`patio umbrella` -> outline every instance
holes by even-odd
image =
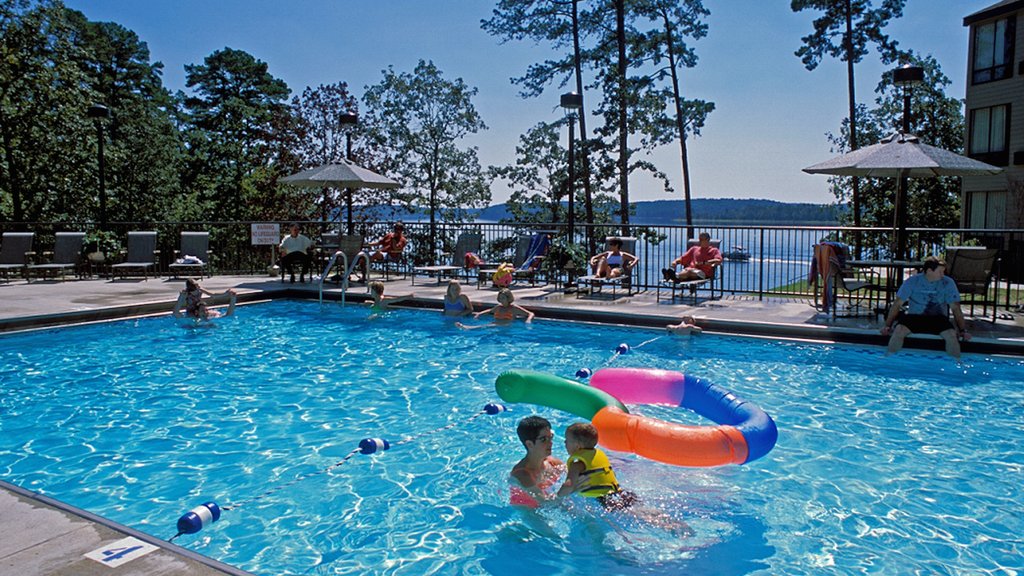
[[[895,256],[899,259],[904,258],[905,244],[907,178],[929,178],[939,176],[967,176],[990,175],[1001,173],[1003,169],[946,150],[921,143],[918,137],[912,134],[896,133],[875,144],[803,169],[806,173],[867,177],[894,177],[899,179],[895,208],[894,234],[896,241]]]
[[[398,182],[355,164],[347,160],[343,160],[339,163],[323,165],[305,170],[279,179],[281,183],[307,187],[323,187],[332,186],[346,189],[347,220],[348,232],[352,233],[352,188],[394,189],[401,186]]]

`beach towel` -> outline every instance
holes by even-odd
[[[548,250],[550,244],[550,240],[547,234],[543,233],[538,233],[533,236],[527,251],[526,256],[518,269],[520,271],[527,271],[536,269],[539,265],[539,258],[543,257]]]

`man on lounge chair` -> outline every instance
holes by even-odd
[[[710,244],[710,234],[702,231],[699,235],[699,244],[691,248],[678,258],[671,262],[671,267],[661,270],[666,281],[678,282],[709,279],[714,277],[714,267],[720,265],[723,260],[721,252]],[[685,268],[677,274],[675,270],[675,265],[680,265]]]

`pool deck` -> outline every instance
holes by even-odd
[[[9,535],[0,540],[0,574],[127,574],[144,576],[161,574],[247,574],[242,571],[40,495],[0,482],[0,530]],[[888,341],[877,332],[883,323],[879,317],[834,318],[815,309],[809,300],[725,296],[718,300],[699,299],[696,305],[681,301],[658,300],[655,291],[612,297],[607,287],[604,294],[579,296],[546,285],[513,287],[517,303],[536,313],[539,318],[660,327],[691,314],[707,332],[883,346]],[[120,280],[14,281],[0,285],[0,332],[137,316],[168,315],[184,282],[178,279]],[[968,317],[968,329],[975,338],[964,346],[964,352],[1024,356],[1024,314],[1013,313],[992,322],[990,317]],[[215,293],[234,287],[242,304],[282,297],[319,299],[319,285],[312,283],[283,283],[274,278],[251,276],[217,276],[202,280],[203,287]],[[386,281],[386,295],[414,294],[408,306],[439,309],[447,286],[431,278],[417,277],[414,286],[409,278]],[[83,555],[131,535],[161,548],[114,569]],[[496,288],[477,288],[476,283],[462,285],[478,310],[495,305]],[[907,347],[941,349],[941,341],[934,336],[908,337]],[[354,284],[345,295],[349,304],[367,299],[366,285]],[[337,308],[342,289],[331,283],[324,284],[324,299]]]

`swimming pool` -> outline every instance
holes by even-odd
[[[589,571],[608,574],[1010,573],[1023,567],[1024,362],[968,356],[960,367],[939,353],[908,352],[886,359],[879,349],[706,336],[684,340],[648,330],[544,322],[486,330],[460,331],[435,312],[399,310],[371,320],[365,307],[281,301],[248,307],[213,328],[184,329],[168,318],[141,319],[0,337],[0,477],[164,538],[173,536],[176,518],[200,502],[244,503],[198,534],[179,538],[176,543],[250,571],[265,574],[578,574],[583,562]],[[613,453],[620,481],[669,518],[689,524],[695,535],[687,537],[628,518],[605,516],[580,501],[534,514],[507,507],[506,473],[522,453],[513,431],[518,417],[539,412],[556,424],[556,455],[564,456],[560,435],[575,416],[519,404],[513,412],[467,420],[495,396],[494,379],[507,368],[527,368],[571,376],[579,367],[597,368],[609,362],[616,366],[661,367],[702,375],[757,403],[771,414],[779,426],[779,443],[769,455],[746,466],[709,469],[676,468]],[[455,423],[454,427],[339,466],[256,500],[264,492],[337,463],[364,437],[401,438]],[[636,410],[665,420],[697,420],[668,407],[641,407]],[[616,358],[612,350],[623,341],[634,351]]]

